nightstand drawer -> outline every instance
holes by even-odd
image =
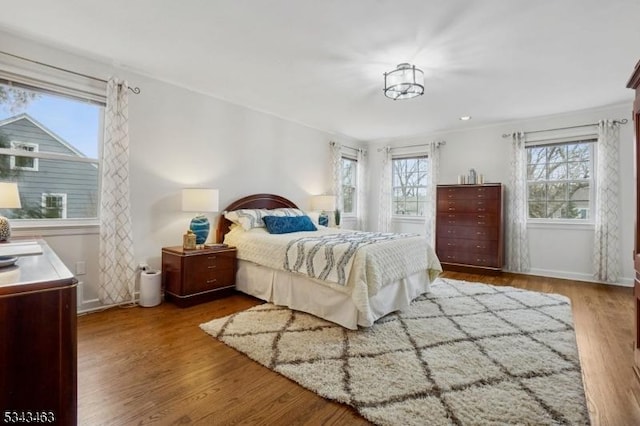
[[[230,256],[229,254],[221,253],[212,253],[210,254],[195,256],[191,256],[184,259],[184,266],[188,273],[196,275],[209,275],[216,272],[216,271],[235,268],[235,256]]]
[[[190,295],[235,285],[235,269],[231,268],[219,270],[209,270],[204,273],[198,273],[188,276],[183,285],[183,292]]]

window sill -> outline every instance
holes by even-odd
[[[392,216],[392,220],[393,222],[406,223],[425,223],[425,217],[417,216]]]
[[[76,235],[99,234],[100,225],[98,219],[92,219],[80,220],[76,219],[66,220],[25,220],[15,219],[10,221],[12,230],[12,235],[17,236],[44,236],[67,235]]]
[[[589,230],[593,231],[595,227],[594,223],[590,222],[559,221],[539,221],[527,221],[527,229],[554,229],[583,230]]]

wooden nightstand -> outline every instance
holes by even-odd
[[[235,284],[236,262],[236,248],[225,248],[186,250],[179,246],[175,247],[166,247],[162,249],[162,278],[165,291],[165,299],[173,302],[179,306],[184,307],[215,299],[228,294],[233,291]]]

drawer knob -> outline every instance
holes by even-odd
[[[485,209],[483,208],[478,208],[478,211],[485,211]]]
[[[216,279],[210,279],[212,280],[207,280],[206,283],[209,284],[214,283],[218,280]]]
[[[457,222],[454,220],[449,220],[448,223],[450,224],[454,224]]]
[[[483,221],[478,221],[477,224],[480,225],[485,225],[485,222]]]
[[[216,258],[215,254],[214,256],[208,256],[207,259],[211,260],[215,260]]]
[[[215,269],[216,267],[216,265],[210,265],[206,268],[211,269]]]
[[[485,235],[485,232],[479,231],[478,230],[477,235]]]

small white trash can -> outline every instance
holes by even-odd
[[[140,282],[139,305],[143,307],[151,307],[159,305],[161,302],[161,271],[146,270],[141,272]]]

